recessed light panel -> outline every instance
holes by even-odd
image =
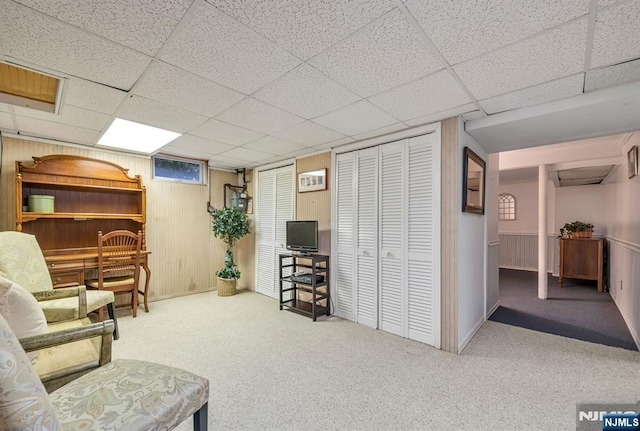
[[[96,145],[123,149],[131,151],[150,154],[180,136],[182,134],[174,132],[142,124],[118,118],[116,118],[111,125],[99,140]]]

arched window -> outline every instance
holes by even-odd
[[[510,194],[506,193],[499,194],[498,208],[499,220],[516,220],[516,201],[514,196]]]

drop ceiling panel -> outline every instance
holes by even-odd
[[[600,69],[591,70],[586,73],[585,82],[585,91],[590,91],[598,89],[632,82],[636,81],[640,81],[640,60],[636,60]]]
[[[577,73],[583,71],[587,28],[587,19],[581,19],[549,32],[490,53],[455,66],[454,70],[477,99],[484,99],[502,94],[508,93],[534,85]]]
[[[15,130],[15,128],[11,114],[4,112],[0,112],[0,129],[9,130]],[[1,106],[0,109],[1,111]]]
[[[61,110],[60,115],[58,115],[37,110],[24,108],[16,106],[14,110],[16,114],[25,117],[69,125],[99,131],[110,121],[111,117],[108,115],[80,108],[70,105],[65,105]]]
[[[455,64],[530,36],[588,13],[590,2],[582,0],[544,0],[524,2],[496,1],[485,0],[473,1],[409,0],[405,4],[450,64]]]
[[[311,121],[306,121],[273,134],[273,136],[292,142],[308,147],[314,147],[321,144],[339,139],[344,137],[343,135],[335,131],[319,125]]]
[[[86,30],[150,55],[155,55],[189,7],[193,0],[177,0],[165,1],[143,0],[120,0],[116,1],[92,0],[18,0],[18,2]]]
[[[207,118],[203,116],[151,100],[138,96],[129,96],[121,105],[116,114],[117,117],[168,130],[183,133],[205,122]]]
[[[352,136],[356,140],[362,140],[384,135],[397,131],[402,130],[407,128],[406,124],[400,122],[395,124],[394,124],[377,129],[371,130],[361,133]]]
[[[167,62],[246,94],[250,94],[298,65],[300,61],[290,54],[239,23],[230,19],[207,3],[203,3],[184,25],[179,28],[162,50],[160,58]]]
[[[170,143],[171,147],[182,148],[208,154],[209,156],[221,153],[229,150],[235,147],[234,145],[227,144],[191,135],[186,134],[179,137]]]
[[[613,5],[621,1],[625,1],[623,0],[599,0],[598,5],[599,8],[601,8]]]
[[[255,93],[254,97],[307,119],[315,117],[349,104],[359,100],[358,96],[310,66],[303,64],[261,90]]]
[[[209,164],[214,167],[229,168],[237,169],[249,166],[251,162],[244,160],[236,159],[219,155],[215,155],[209,159]]]
[[[158,154],[180,157],[208,161],[211,157],[215,157],[216,155],[211,153],[205,152],[183,147],[184,146],[176,146],[169,144],[167,144],[160,149],[157,153]]]
[[[454,117],[467,112],[476,110],[477,106],[473,103],[469,103],[442,111],[411,119],[403,122],[409,126],[414,126],[431,123],[444,119]]]
[[[228,151],[221,153],[220,156],[234,159],[243,160],[251,162],[257,162],[272,157],[272,155],[267,153],[241,147],[237,147]]]
[[[239,146],[260,138],[264,136],[264,134],[242,128],[237,126],[213,119],[210,119],[205,123],[190,131],[189,134],[237,146]]]
[[[207,0],[213,5],[300,58],[307,59],[327,48],[348,35],[392,9],[394,5],[392,0],[364,0],[342,1],[323,0],[319,1],[302,1],[288,0],[264,1]]]
[[[283,140],[272,136],[267,136],[242,146],[245,148],[273,155],[281,155],[296,152],[300,152],[306,148],[301,145]]]
[[[598,67],[613,64],[640,57],[640,1],[631,1],[615,7],[598,12],[594,34],[591,67]]]
[[[108,114],[113,114],[126,96],[126,92],[93,82],[74,77],[65,81],[65,103],[91,110]]]
[[[217,116],[218,119],[229,123],[248,128],[252,130],[268,134],[287,128],[303,121],[303,119],[297,116],[252,98],[247,98],[223,113]]]
[[[402,120],[407,120],[452,108],[471,101],[462,88],[447,70],[442,70],[426,77],[370,98],[372,103],[385,111]],[[410,99],[413,103],[407,103]]]
[[[481,111],[477,110],[475,111],[473,111],[466,113],[461,114],[462,117],[464,121],[467,121],[478,118],[482,118],[484,115]]]
[[[6,57],[15,59],[18,64],[22,60],[30,63],[37,64],[64,74],[68,74],[103,83],[118,88],[127,90],[133,85],[150,61],[150,57],[66,24],[28,8],[11,2],[3,2],[3,14],[0,14],[0,37],[3,41]]]
[[[480,101],[481,105],[489,115],[490,114],[526,106],[536,105],[542,103],[561,99],[583,93],[584,75],[581,73],[545,83],[514,92]]]
[[[99,135],[99,131],[72,126],[65,124],[18,116],[16,116],[16,122],[21,134],[34,136],[68,142],[89,145],[93,145],[96,141]]]
[[[361,101],[315,119],[314,122],[349,136],[391,125],[399,121],[367,101]]]
[[[311,64],[347,87],[364,97],[373,95],[424,76],[445,66],[427,44],[423,37],[414,26],[409,24],[399,10],[394,10],[351,37],[322,53],[310,61]]]
[[[356,140],[350,137],[344,137],[346,138],[339,139],[335,141],[325,143],[317,145],[314,145],[313,148],[317,150],[321,150],[340,147],[340,146],[345,145],[351,143],[355,141]]]
[[[134,88],[132,93],[155,100],[183,109],[210,117],[214,116],[241,100],[245,95],[163,62],[154,61]]]

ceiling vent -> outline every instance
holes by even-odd
[[[0,62],[0,103],[4,103],[8,104],[57,114],[59,110],[59,102],[62,91],[62,80],[55,77],[21,67],[5,63]]]
[[[614,167],[614,165],[606,165],[602,166],[586,167],[562,170],[557,171],[558,180],[560,187],[587,185],[601,184]]]

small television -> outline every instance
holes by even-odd
[[[287,250],[300,252],[304,254],[314,253],[318,251],[318,221],[286,221],[286,248]]]

